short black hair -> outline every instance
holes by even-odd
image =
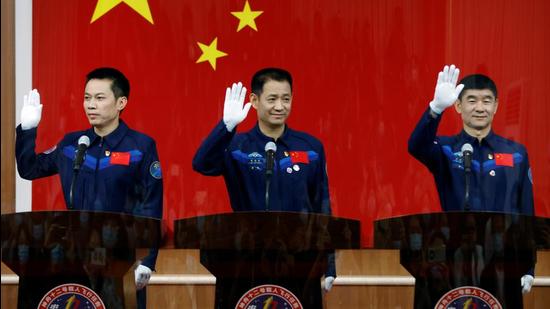
[[[107,79],[112,81],[111,88],[113,92],[116,99],[123,97],[129,98],[130,89],[130,85],[128,80],[123,73],[118,70],[114,68],[106,67],[98,68],[93,70],[86,75],[86,84],[92,79]]]
[[[252,78],[251,85],[251,91],[258,96],[260,96],[263,90],[263,86],[267,81],[272,80],[281,82],[286,81],[288,82],[292,92],[292,78],[291,74],[287,71],[283,69],[279,68],[269,67],[271,68],[266,68],[262,69],[255,73]]]
[[[461,100],[463,95],[466,90],[473,89],[480,90],[484,89],[488,89],[493,92],[495,99],[497,98],[497,90],[496,85],[492,79],[485,75],[481,74],[473,74],[464,77],[459,83],[465,85],[459,96],[459,100]]]

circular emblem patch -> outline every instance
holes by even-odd
[[[158,161],[154,161],[150,166],[150,173],[152,176],[153,177],[157,179],[161,179],[162,178],[160,162]]]
[[[496,298],[486,290],[477,287],[469,286],[461,286],[463,287],[456,288],[443,295],[434,307],[435,309],[468,308],[476,308],[480,309],[485,308],[498,309],[502,309],[502,306]]]
[[[253,288],[246,292],[237,303],[235,309],[257,309],[261,308],[286,309],[303,309],[302,305],[296,296],[291,292],[285,288],[280,286],[267,284],[269,285],[261,285]]]
[[[54,288],[44,295],[38,306],[38,309],[59,308],[80,308],[101,309],[105,309],[105,306],[101,299],[94,291],[87,287],[79,284],[68,283],[66,284],[60,285]]]

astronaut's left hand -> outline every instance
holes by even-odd
[[[336,277],[330,276],[326,277],[325,277],[324,283],[324,287],[323,288],[325,292],[329,292],[331,289],[333,285],[335,278]]]
[[[152,271],[149,267],[143,265],[139,265],[135,270],[135,282],[137,290],[140,290],[145,287],[148,283],[150,279]]]
[[[524,294],[529,293],[531,289],[534,282],[534,277],[530,275],[525,275],[521,277],[521,279],[522,293]]]

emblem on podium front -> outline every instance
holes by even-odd
[[[69,283],[67,284],[63,284],[55,287],[45,294],[38,306],[38,309],[48,309],[57,308],[61,309],[66,308],[80,308],[101,309],[105,309],[105,305],[99,296],[91,289],[79,284]]]
[[[448,292],[440,298],[434,308],[437,309],[479,308],[502,309],[502,306],[496,298],[492,294],[485,290],[474,286],[463,286],[454,289]]]
[[[265,308],[282,309],[303,309],[302,305],[296,296],[286,288],[276,285],[267,284],[258,286],[251,289],[244,294],[237,303],[235,309],[261,309]]]

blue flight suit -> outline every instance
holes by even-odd
[[[534,215],[534,206],[531,171],[526,150],[524,146],[495,134],[491,131],[481,142],[463,131],[457,135],[448,137],[436,136],[437,129],[442,117],[432,118],[429,108],[423,115],[410,137],[408,145],[409,153],[425,165],[434,176],[441,204],[442,210],[447,211],[458,211],[463,210],[465,195],[465,178],[461,147],[466,143],[470,143],[473,147],[472,166],[472,175],[470,179],[470,188],[469,202],[471,211],[491,211],[513,213],[528,215]]]
[[[464,206],[465,192],[465,178],[461,147],[466,143],[470,143],[473,147],[472,166],[472,174],[470,184],[469,204],[472,211],[487,211],[513,213],[525,215],[534,215],[534,201],[532,187],[532,175],[525,146],[504,138],[491,132],[479,142],[477,138],[470,136],[463,130],[457,135],[448,137],[442,136],[436,136],[438,126],[442,117],[432,118],[429,107],[422,116],[410,137],[408,145],[409,153],[425,165],[434,176],[441,204],[442,210],[447,211],[462,211]],[[534,266],[528,270],[527,274],[534,276]]]
[[[276,140],[263,134],[260,130],[258,124],[251,130],[244,133],[236,134],[236,128],[231,132],[227,131],[224,121],[220,121],[199,148],[193,159],[193,170],[208,176],[224,176],[231,204],[234,211],[289,211],[331,214],[330,201],[324,149],[320,141],[310,135],[286,127],[282,136]],[[275,142],[277,146],[275,157],[274,168],[270,186],[268,210],[265,202],[266,185],[265,170],[266,166],[265,149],[266,142]],[[327,276],[336,276],[334,254],[330,254]]]
[[[79,138],[83,135],[89,136],[90,142],[83,164],[78,174],[73,190],[73,208],[77,210],[104,211],[126,213],[135,215],[161,219],[163,210],[163,186],[160,165],[155,141],[146,135],[131,129],[121,119],[119,126],[107,136],[101,137],[95,134],[93,127],[87,130],[68,133],[55,147],[40,154],[35,154],[35,142],[37,134],[37,128],[22,131],[20,124],[16,130],[16,156],[18,172],[22,178],[31,180],[48,176],[59,174],[66,203],[69,204],[70,187],[73,176],[73,165]],[[151,249],[149,255],[142,260],[141,264],[154,270],[159,249]],[[138,292],[138,298],[139,302],[145,302],[145,294],[144,289]],[[141,308],[145,303],[139,303]]]

